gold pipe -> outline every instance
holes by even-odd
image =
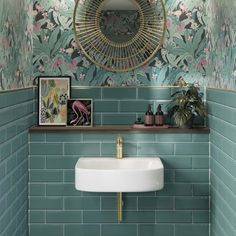
[[[122,204],[123,206],[122,197],[122,193],[120,192],[118,193],[117,194],[117,217],[118,223],[121,223],[122,221]]]

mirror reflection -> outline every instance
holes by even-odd
[[[140,27],[140,16],[139,9],[137,3],[131,0],[108,0],[102,5],[99,17],[99,27],[101,31],[107,38],[113,42],[118,43],[124,43],[132,39],[137,33]]]

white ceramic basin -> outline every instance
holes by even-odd
[[[125,158],[121,159],[109,158],[102,158],[98,157],[96,158],[80,158],[77,162],[75,168],[75,181],[76,189],[81,191],[98,192],[143,192],[154,191],[162,189],[164,184],[164,170],[163,165],[160,158]]]

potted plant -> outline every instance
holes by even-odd
[[[181,87],[179,88],[181,89],[175,92],[175,93],[171,95],[172,99],[172,100],[168,106],[169,108],[169,114],[174,120],[176,124],[180,127],[187,127],[191,128],[193,124],[193,120],[195,116],[198,116],[205,117],[207,114],[206,106],[202,100],[203,95],[200,91],[199,87],[197,87],[193,84],[188,84],[181,78],[173,85]]]

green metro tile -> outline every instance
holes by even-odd
[[[46,187],[46,195],[49,196],[81,196],[82,194],[83,193],[75,189],[75,185],[73,182],[72,184],[66,183],[68,184],[65,183],[61,184],[47,184]]]
[[[165,209],[173,209],[174,200],[173,197],[139,197],[138,200],[138,209],[141,210],[148,210]]]
[[[63,170],[64,176],[63,181],[66,183],[74,183],[75,181],[75,170]]]
[[[209,236],[209,225],[207,224],[177,224],[175,228],[175,236],[189,236],[189,232],[191,232],[191,236]]]
[[[45,169],[46,165],[46,161],[45,156],[30,156],[29,159],[29,165],[30,169]]]
[[[63,225],[59,224],[55,224],[51,225],[47,224],[30,224],[30,235],[35,236],[63,236]]]
[[[82,139],[82,135],[77,133],[46,133],[46,142],[80,142]]]
[[[81,223],[82,221],[82,211],[47,211],[46,214],[46,223]]]
[[[46,156],[46,168],[49,169],[74,169],[76,163],[78,159],[78,157],[74,156],[68,156],[64,157],[60,156]]]
[[[174,142],[172,143],[181,142],[191,142],[191,134],[156,134],[156,140],[159,142]]]
[[[96,143],[65,143],[64,145],[64,149],[65,155],[99,155],[100,153],[100,144]]]
[[[175,208],[179,210],[208,210],[209,208],[209,197],[176,197],[175,202]]]
[[[170,100],[171,98],[171,89],[169,88],[164,88],[161,87],[157,88],[138,88],[138,97],[139,99],[154,100]]]
[[[119,105],[118,101],[95,101],[94,104],[94,112],[107,112],[105,113],[114,112],[112,113],[116,112],[120,112],[119,111],[118,105]]]
[[[122,135],[121,135],[125,143],[126,142],[154,142],[155,140],[155,134],[149,133],[148,134],[142,133],[127,133],[123,134],[122,132]]]
[[[101,99],[101,90],[103,89],[99,88],[73,88],[72,86],[71,94],[71,98],[88,98],[97,99]]]
[[[134,123],[136,119],[136,115],[135,113],[131,114],[133,113],[119,113],[117,114],[102,114],[102,117],[103,125],[129,125]]]
[[[30,151],[31,155],[53,155],[62,154],[63,147],[62,146],[60,143],[30,143]]]
[[[195,169],[209,169],[209,156],[205,155],[206,156],[192,156],[192,168]]]
[[[138,235],[141,236],[158,236],[156,235],[165,236],[173,236],[174,234],[174,226],[171,224],[141,224],[139,225],[138,226]]]
[[[46,141],[46,137],[45,139],[46,134],[44,133],[30,133],[29,138],[30,142],[41,142],[41,143]]]
[[[0,132],[0,144],[4,142],[7,138],[6,137],[6,130],[5,129],[1,129]]]
[[[179,155],[183,154],[196,155],[208,155],[209,151],[209,144],[207,143],[176,143],[175,146],[175,154]]]
[[[127,223],[154,223],[155,221],[155,211],[150,211],[144,210],[146,211],[142,211],[138,210],[140,211],[123,211],[123,217],[122,222]]]
[[[64,208],[67,210],[99,210],[100,208],[100,198],[98,197],[64,197]]]
[[[157,211],[156,214],[156,222],[159,223],[192,223],[192,212],[190,211]]]
[[[209,134],[192,134],[192,142],[209,142]]]
[[[0,163],[0,179],[2,179],[6,174],[6,164],[4,163]]]
[[[209,196],[210,192],[210,188],[209,190],[210,185],[208,184],[193,184],[193,195],[196,196]]]
[[[32,196],[44,196],[45,194],[45,184],[41,184],[40,182],[40,184],[30,183],[29,186],[29,195]]]
[[[102,125],[102,113],[93,113],[93,126],[95,126]]]
[[[168,143],[138,143],[138,155],[158,155],[162,154],[163,155],[174,154],[174,144]]]
[[[116,223],[117,221],[117,213],[116,209],[115,211],[108,210],[110,211],[84,211],[83,214],[83,222],[86,223],[100,223],[98,224],[107,223]]]
[[[60,197],[30,197],[29,200],[29,206],[31,210],[61,210],[63,207],[63,199]]]
[[[85,236],[100,236],[100,225],[96,224],[69,224],[71,225],[65,224],[65,232],[64,236],[80,236],[78,235]]]
[[[12,155],[8,158],[7,157],[6,164],[6,173],[8,173],[15,169],[17,166],[17,157],[16,153]]]
[[[38,211],[30,210],[29,213],[29,223],[42,223],[46,222],[46,212],[44,211]]]
[[[7,137],[5,138],[9,139],[15,136],[16,136],[17,132],[16,128],[16,124],[15,123],[9,127],[8,126],[6,130],[7,134]]]
[[[2,161],[9,156],[10,156],[11,152],[11,143],[9,142],[7,142],[0,145],[0,162]]]
[[[120,104],[120,112],[136,112],[134,113],[140,112],[144,114],[145,113],[147,109],[147,105],[152,102],[146,101],[141,101],[138,100],[134,101],[121,101]]]
[[[120,100],[129,99],[136,99],[136,88],[103,88],[102,91],[102,98],[105,99],[116,99]]]
[[[30,170],[29,177],[30,181],[33,182],[61,182],[63,179],[63,173],[62,171],[54,170]]]
[[[235,212],[236,212],[236,204],[234,204],[236,200],[236,198],[235,194],[231,191],[230,190],[225,183],[218,178],[217,173],[212,173],[211,171],[211,188],[215,191],[222,196],[223,196],[224,200],[230,205]]]
[[[137,236],[137,228],[136,224],[103,224],[101,227],[101,236],[122,236],[126,235],[133,236]]]
[[[178,183],[208,183],[209,181],[209,171],[207,170],[195,170],[197,169],[191,170],[181,170],[177,169],[176,171],[175,169],[175,181]]]
[[[209,211],[193,211],[193,223],[209,223]]]
[[[164,169],[164,185],[166,183],[170,183],[174,182],[174,176],[175,170],[168,169],[170,170]]]
[[[157,196],[192,196],[192,184],[180,184],[176,183],[172,184],[166,183],[165,182],[163,190],[157,191]]]
[[[83,142],[98,142],[98,140],[104,142],[109,141],[109,142],[113,141],[115,143],[118,136],[117,134],[109,133],[83,133]],[[123,133],[122,136],[123,138]]]

